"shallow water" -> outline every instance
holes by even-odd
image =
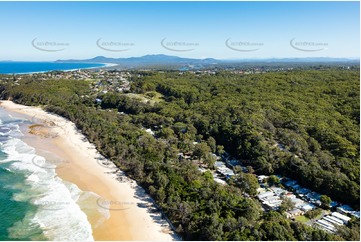
[[[37,72],[58,71],[62,71],[82,69],[102,67],[104,66],[104,64],[96,63],[67,63],[45,62],[14,62],[10,61],[12,62],[0,62],[0,74],[16,74],[33,73]]]
[[[0,240],[93,240],[91,225],[87,216],[94,221],[101,223],[109,216],[106,210],[99,208],[94,201],[98,199],[99,195],[89,192],[81,191],[76,185],[63,180],[57,176],[55,167],[63,165],[61,158],[44,150],[39,152],[22,141],[23,135],[19,126],[32,123],[25,119],[15,118],[4,110],[0,108],[0,183],[1,187],[0,194]]]

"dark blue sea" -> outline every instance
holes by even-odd
[[[30,62],[0,61],[0,74],[21,74],[38,72],[57,71],[64,71],[82,69],[101,67],[105,66],[105,64],[97,63],[68,63],[46,62]]]

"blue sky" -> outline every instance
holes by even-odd
[[[206,58],[210,57],[224,59],[262,58],[309,57],[359,57],[360,49],[360,10],[359,2],[0,2],[0,30],[2,34],[0,41],[0,60],[21,60],[32,61],[66,59],[73,58],[77,59],[90,58],[97,56],[118,57],[140,56],[148,54],[163,54],[197,58]],[[228,45],[242,51],[233,50],[224,43],[229,39]],[[48,50],[64,50],[52,52],[40,50],[35,47]],[[290,42],[293,38],[293,46],[297,45],[301,50],[292,47]],[[296,43],[306,43],[303,47]],[[108,50],[125,50],[116,52]],[[174,46],[174,42],[178,42],[178,46]],[[169,49],[188,51],[173,51]],[[312,52],[303,50],[318,50]],[[165,39],[162,46],[161,41]]]

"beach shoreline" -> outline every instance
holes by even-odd
[[[78,131],[73,123],[58,115],[47,113],[39,107],[32,107],[16,104],[10,101],[1,101],[0,106],[11,113],[15,113],[26,117],[34,123],[32,129],[28,128],[23,141],[38,150],[42,149],[50,152],[62,158],[65,162],[60,165],[56,170],[57,175],[62,179],[75,184],[83,191],[93,192],[101,197],[96,202],[98,207],[108,209],[110,217],[100,224],[96,221],[94,221],[88,216],[89,221],[92,226],[94,240],[134,240],[171,241],[177,238],[170,226],[155,207],[151,199],[137,183],[129,178],[112,163],[101,156],[92,144]]]
[[[26,75],[37,74],[41,74],[55,71],[70,72],[80,70],[88,70],[97,69],[101,70],[105,68],[109,68],[112,67],[117,66],[120,64],[112,63],[88,63],[91,64],[101,64],[102,66],[85,67],[77,68],[62,70],[51,70],[27,72],[11,73],[0,73],[0,74],[7,75]],[[62,63],[79,63],[77,62],[59,62]]]

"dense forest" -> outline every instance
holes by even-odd
[[[134,91],[141,93],[156,91],[162,93],[166,101],[149,110],[136,104],[131,110],[122,97],[109,94],[104,96],[103,107],[111,107],[137,114],[148,113],[139,122],[152,128],[156,125],[171,126],[175,123],[194,126],[199,134],[205,139],[212,136],[219,145],[223,145],[227,151],[255,169],[257,173],[272,174],[276,172],[298,180],[303,185],[317,191],[328,195],[335,200],[359,207],[359,126],[360,122],[359,95],[359,71],[323,70],[325,71],[310,71],[260,74],[244,76],[230,75],[226,72],[213,76],[178,75],[178,73],[156,74],[140,78],[134,81]],[[159,119],[159,115],[172,120],[170,125]]]
[[[220,72],[215,75],[197,75],[193,73],[165,72],[132,72],[131,92],[148,97],[162,95],[157,102],[147,102],[122,93],[95,93],[89,81],[51,80],[40,81],[30,76],[24,78],[16,84],[12,81],[2,82],[0,88],[1,98],[27,105],[44,105],[47,110],[61,115],[74,122],[103,155],[107,157],[145,188],[172,222],[178,233],[189,240],[359,240],[359,221],[353,221],[334,235],[287,219],[281,211],[263,212],[257,201],[250,196],[253,192],[249,189],[254,177],[239,172],[237,182],[231,181],[229,186],[223,186],[214,182],[210,172],[201,173],[195,163],[189,160],[180,160],[177,154],[181,152],[192,155],[212,168],[214,161],[208,154],[212,152],[220,154],[226,151],[254,169],[255,174],[280,174],[296,179],[302,185],[329,196],[335,200],[359,207],[359,135],[360,131],[359,70],[323,69],[244,75]],[[155,131],[155,136],[148,134],[143,128],[150,128]],[[102,99],[102,103],[94,102],[96,98]]]

